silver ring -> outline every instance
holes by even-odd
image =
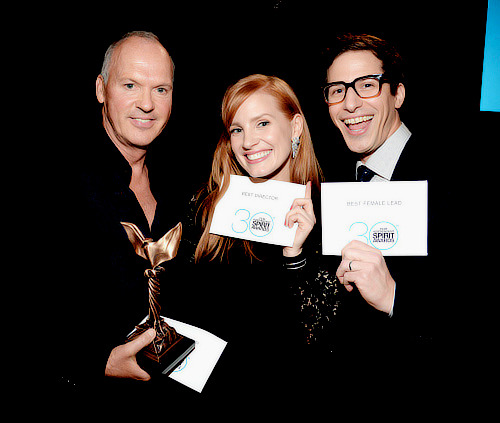
[[[352,271],[351,264],[353,261],[350,261],[349,264],[349,270]]]

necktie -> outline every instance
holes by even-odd
[[[375,173],[364,165],[362,165],[358,167],[357,172],[357,178],[356,178],[358,182],[367,182],[371,180]]]

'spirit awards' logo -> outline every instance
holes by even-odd
[[[398,231],[396,226],[389,222],[383,221],[374,224],[371,228],[364,222],[356,222],[351,224],[348,231],[365,242],[380,250],[387,250],[395,246],[398,241]]]
[[[256,214],[251,218],[250,223],[250,232],[254,235],[260,237],[266,236],[272,231],[273,227],[273,220],[269,214],[261,212]]]
[[[395,226],[388,222],[379,222],[372,227],[370,231],[370,241],[372,245],[380,250],[387,250],[393,247],[397,243],[398,239],[398,232]]]

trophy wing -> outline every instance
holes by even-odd
[[[129,239],[133,246],[135,251],[139,256],[144,258],[148,260],[144,246],[146,239],[142,233],[136,225],[131,223],[125,222],[121,222],[121,223],[125,230]]]
[[[182,225],[180,221],[175,227],[170,230],[161,238],[157,241],[148,243],[146,247],[148,251],[151,262],[154,268],[163,262],[173,259],[177,254],[178,248],[180,243],[182,232]]]

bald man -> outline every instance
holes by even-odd
[[[137,225],[145,237],[158,239],[179,221],[173,210],[172,191],[165,195],[157,188],[164,188],[167,181],[160,179],[160,186],[152,184],[152,170],[146,154],[151,143],[161,134],[171,115],[174,65],[171,57],[156,35],[149,32],[135,31],[127,34],[107,49],[101,71],[96,80],[96,97],[102,108],[102,123],[91,136],[75,135],[81,168],[79,173],[80,189],[74,212],[78,214],[70,234],[77,238],[78,258],[81,265],[68,284],[67,309],[72,318],[65,324],[65,338],[66,360],[63,378],[71,385],[96,386],[100,382],[121,379],[149,380],[151,376],[138,366],[135,354],[154,339],[154,330],[150,330],[128,343],[124,343],[128,333],[147,315],[148,307],[147,281],[144,277],[146,261],[136,255],[120,223],[126,221]]]

